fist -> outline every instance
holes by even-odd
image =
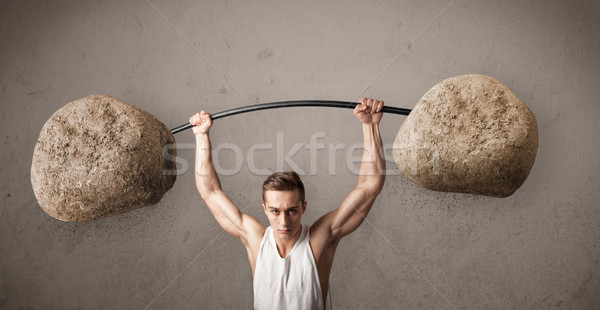
[[[379,100],[363,97],[359,102],[359,104],[355,107],[354,111],[354,115],[363,123],[368,124],[378,124],[380,121],[383,113],[381,112],[385,103],[381,100]]]
[[[212,119],[210,114],[203,110],[201,112],[197,113],[191,117],[190,117],[189,121],[194,127],[192,128],[194,135],[206,134],[210,131],[209,130],[212,125]]]

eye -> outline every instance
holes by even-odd
[[[275,214],[278,214],[280,212],[277,210],[273,210],[271,211]]]
[[[288,211],[292,214],[298,213],[297,212],[297,210],[293,209],[295,210],[292,210]]]

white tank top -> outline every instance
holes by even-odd
[[[303,309],[323,309],[323,298],[315,260],[310,245],[310,226],[303,224],[300,237],[285,259],[280,257],[274,237],[272,227],[267,227],[261,242],[255,268],[255,273],[253,281],[254,297],[254,308],[258,310],[269,309]],[[327,310],[331,310],[331,296],[328,288],[327,293]]]

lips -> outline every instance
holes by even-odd
[[[279,230],[280,233],[286,234],[290,232],[290,230]]]

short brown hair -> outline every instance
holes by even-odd
[[[301,201],[305,201],[305,191],[304,186],[299,176],[296,172],[292,171],[287,171],[285,172],[276,172],[270,175],[264,182],[262,187],[262,191],[263,201],[265,200],[265,192],[269,190],[276,191],[289,191],[298,190],[299,192]]]

